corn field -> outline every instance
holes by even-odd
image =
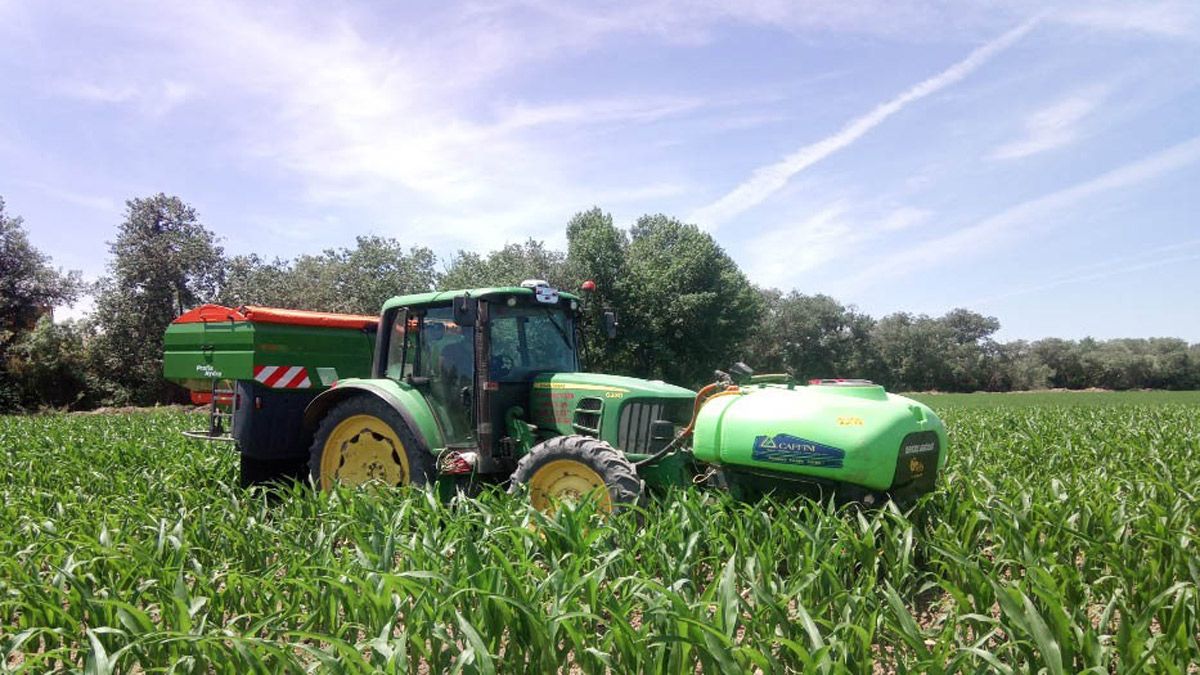
[[[684,491],[653,496],[642,511],[598,520],[586,504],[545,517],[498,490],[445,502],[417,490],[313,492],[304,485],[274,492],[238,489],[232,451],[184,441],[176,432],[199,422],[185,413],[0,417],[0,667],[13,672],[456,672],[719,673],[844,672],[1198,672],[1200,668],[1200,558],[1197,554],[1200,477],[1200,397],[1148,402],[1114,395],[1111,405],[1061,405],[1053,398],[1026,405],[959,405],[931,400],[951,430],[952,454],[937,491],[905,513],[892,507],[871,511],[800,501],[735,502],[718,492]]]

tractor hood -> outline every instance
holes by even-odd
[[[586,392],[599,392],[601,396],[620,394],[609,398],[621,398],[627,395],[668,397],[669,398],[693,398],[697,392],[658,380],[647,380],[630,377],[592,373],[577,372],[546,374],[536,377],[533,385],[535,392],[540,390]]]
[[[546,374],[534,378],[530,397],[532,422],[540,428],[560,434],[582,434],[600,438],[630,452],[640,445],[648,445],[651,424],[657,420],[675,420],[689,415],[695,394],[692,390],[658,381],[611,375],[578,372]]]
[[[767,385],[743,387],[740,394],[716,397],[703,406],[697,418],[693,440],[694,457],[703,461],[774,473],[793,474],[854,484],[875,490],[897,489],[918,481],[931,483],[945,461],[946,435],[942,423],[930,408],[917,401],[885,392],[881,386],[864,383],[799,386]]]

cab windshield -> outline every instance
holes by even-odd
[[[555,306],[545,305],[511,306],[497,303],[493,308],[489,324],[491,351],[489,380],[499,382],[522,382],[544,372],[573,372],[578,370],[575,345],[575,328],[573,319],[567,311]]]

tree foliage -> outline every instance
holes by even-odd
[[[576,214],[567,225],[567,265],[571,277],[580,283],[591,280],[595,285],[595,290],[586,295],[582,307],[581,343],[586,363],[590,368],[610,372],[634,373],[631,344],[623,339],[610,340],[602,333],[604,311],[620,311],[624,304],[623,281],[627,277],[626,250],[629,235],[615,226],[611,216],[597,208]]]
[[[542,279],[559,288],[572,289],[575,285],[566,265],[566,257],[563,253],[546,247],[544,243],[530,238],[523,244],[510,244],[486,254],[460,250],[453,258],[445,274],[441,277],[439,287],[446,289],[461,289],[515,285],[526,279]]]
[[[35,248],[29,241],[21,217],[10,217],[5,212],[5,201],[0,197],[0,355],[24,333],[34,328],[39,318],[49,313],[55,307],[75,300],[82,287],[79,271],[64,273],[50,265],[50,258]]]
[[[162,381],[161,372],[163,334],[168,324],[183,311],[213,299],[222,281],[223,251],[212,232],[201,224],[194,209],[178,198],[161,194],[128,201],[124,221],[119,225],[117,237],[110,245],[109,275],[99,282],[95,314],[98,330],[96,354],[98,372],[118,383],[130,402],[145,404],[170,398],[171,388]]]
[[[870,336],[876,322],[870,317],[825,295],[804,295],[793,291],[785,295],[774,288],[761,291],[765,308],[763,320],[752,334],[746,349],[748,359],[760,371],[789,372],[803,378],[861,377],[878,369],[878,354]]]
[[[359,236],[353,246],[269,262],[254,254],[227,256],[193,209],[177,197],[160,194],[130,201],[111,248],[107,276],[96,285],[96,310],[88,321],[55,324],[48,316],[50,308],[73,300],[82,288],[78,273],[63,273],[29,243],[20,218],[6,216],[0,199],[0,409],[167,402],[179,393],[161,379],[162,336],[167,325],[181,312],[211,300],[234,307],[249,304],[374,315],[390,296],[431,290],[517,284],[527,278],[545,279],[560,289],[575,290],[590,279],[596,290],[584,296],[580,334],[589,370],[663,379],[694,387],[711,380],[712,371],[742,359],[760,372],[788,372],[799,378],[866,376],[894,390],[999,391],[1044,388],[1200,388],[1200,347],[1175,338],[996,341],[999,320],[960,307],[938,317],[900,312],[876,319],[829,296],[756,288],[709,234],[665,215],[646,215],[624,230],[598,207],[578,213],[567,223],[565,252],[532,239],[487,252],[459,251],[439,273],[439,258],[427,247],[406,247],[391,237]],[[615,311],[620,321],[619,336],[609,340],[601,328],[605,311]]]
[[[13,371],[20,368],[25,360],[25,353],[17,348],[42,319],[48,319],[55,306],[71,302],[76,299],[83,286],[79,272],[64,272],[51,266],[50,259],[31,244],[24,229],[22,218],[5,214],[5,201],[0,197],[0,411],[17,409],[29,399],[22,394],[22,374]]]
[[[624,276],[617,281],[622,336],[633,355],[633,372],[695,386],[710,379],[714,368],[728,366],[757,325],[762,313],[761,297],[738,267],[710,235],[696,227],[663,215],[641,217],[633,227],[625,251]]]
[[[250,304],[344,313],[376,314],[385,300],[395,295],[432,290],[437,284],[436,257],[430,249],[421,247],[404,248],[396,239],[375,236],[358,236],[354,248],[328,249],[317,255],[303,255],[290,262],[277,259],[267,262],[253,254],[233,257],[229,263],[219,297],[221,303],[235,307]]]
[[[54,322],[50,316],[43,316],[32,330],[23,334],[13,346],[8,356],[8,372],[12,388],[8,392],[15,400],[17,407],[28,410],[50,407],[58,409],[88,409],[104,403],[113,393],[112,384],[101,379],[91,366],[90,360],[95,328],[89,322],[79,321]]]

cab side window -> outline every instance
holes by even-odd
[[[389,379],[400,380],[412,374],[413,362],[417,352],[412,345],[408,345],[407,360],[405,360],[405,341],[409,336],[410,328],[415,329],[416,319],[409,319],[407,313],[403,310],[397,313],[391,326],[388,344],[387,367],[385,373]]]

